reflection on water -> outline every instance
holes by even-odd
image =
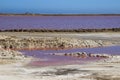
[[[98,60],[98,57],[97,59],[95,58],[84,58],[80,59],[82,58],[71,57],[61,56],[57,56],[49,55],[49,53],[63,53],[78,52],[82,52],[93,53],[97,53],[104,54],[102,53],[113,54],[120,54],[120,46],[109,46],[111,47],[106,47],[92,48],[78,49],[63,50],[31,50],[33,51],[28,50],[20,51],[22,52],[26,55],[30,56],[34,56],[34,57],[38,58],[38,59],[30,63],[33,65],[38,66],[56,65],[63,64],[79,63],[83,63],[90,60]]]

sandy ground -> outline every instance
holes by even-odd
[[[21,62],[13,64],[3,64],[5,65],[0,64],[0,80],[120,80],[120,57],[119,57],[115,59],[115,62],[114,59],[104,60],[106,61],[92,62],[87,63],[89,64],[80,65],[82,64],[74,65],[69,65],[57,66],[39,67],[36,68],[32,67],[24,66],[26,65],[22,63],[24,62]],[[68,37],[75,38],[92,39],[101,39],[115,41],[118,43],[120,42],[120,35],[119,31],[118,33],[84,33],[79,34],[81,33],[16,33],[2,32],[4,33],[0,33],[0,35],[4,35],[22,37],[56,37]]]
[[[99,40],[103,40],[116,42],[116,44],[120,44],[120,32],[107,32],[105,33],[106,32],[101,33],[103,32],[95,33],[67,33],[69,32],[63,33],[59,33],[61,32],[55,33],[45,33],[47,32],[43,33],[41,33],[37,32],[39,33],[33,32],[35,33],[29,32],[0,32],[0,35],[15,36],[21,38],[33,37],[37,38],[46,37],[61,37],[65,38],[63,37],[68,38],[66,37],[71,38],[86,39]]]
[[[104,33],[106,32],[92,33],[67,33],[69,32],[63,33],[58,33],[60,32],[56,33],[49,33],[43,32],[45,33],[41,33],[37,32],[39,33],[33,32],[35,33],[29,32],[0,32],[0,35],[17,36],[18,37],[59,37],[57,36],[62,37],[67,37],[71,38],[69,37],[74,38],[86,38],[84,39],[88,38],[87,39],[93,38],[91,39],[105,39],[103,38],[107,39],[105,38],[110,39],[114,39],[112,38],[120,39],[120,32],[108,32]]]
[[[69,65],[57,66],[41,67],[36,68],[32,67],[29,67],[25,66],[21,63],[12,64],[0,65],[0,80],[120,80],[120,58],[118,58],[117,62],[112,60],[113,59],[111,59],[104,61],[103,60],[98,62],[91,62],[87,64],[81,65]]]

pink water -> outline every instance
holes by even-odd
[[[91,28],[120,28],[120,16],[0,16],[0,29],[32,29],[30,28],[39,29],[37,28],[42,29],[70,29]]]
[[[35,58],[39,58],[38,59],[31,62],[30,65],[35,66],[44,66],[59,65],[74,64],[81,64],[85,63],[89,61],[95,61],[100,59],[102,58],[84,58],[72,57],[68,56],[70,57],[64,56],[59,56],[49,55],[49,53],[66,53],[77,52],[81,52],[94,53],[92,54],[97,53],[102,54],[106,53],[104,54],[120,55],[120,46],[112,46],[108,47],[94,48],[78,49],[62,50],[34,50],[30,51],[26,50],[20,52],[24,52],[22,53],[28,56],[34,56]]]

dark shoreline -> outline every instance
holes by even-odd
[[[25,13],[21,14],[23,13],[19,14],[14,14],[10,13],[6,14],[8,13],[0,13],[0,16],[120,16],[120,14],[35,14],[29,13]]]
[[[79,33],[79,32],[83,33],[90,32],[120,32],[120,28],[102,28],[100,29],[10,29],[0,30],[0,32],[74,32]]]

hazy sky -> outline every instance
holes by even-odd
[[[0,0],[0,12],[3,13],[23,13],[27,12],[34,13],[96,13],[94,14],[99,13],[113,13],[120,14],[120,0]]]

